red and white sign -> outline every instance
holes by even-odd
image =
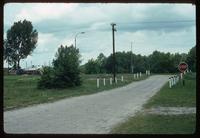
[[[183,62],[182,62],[178,65],[178,69],[180,70],[180,72],[184,73],[183,72],[187,70],[188,66],[187,63]]]

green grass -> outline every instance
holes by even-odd
[[[40,76],[28,75],[16,76],[18,75],[5,75],[4,78],[4,110],[9,110],[11,109],[23,107],[35,104],[50,102],[69,97],[84,95],[88,94],[92,94],[106,90],[111,89],[129,84],[129,83],[147,78],[145,75],[139,79],[133,79],[133,74],[123,74],[124,78],[124,82],[121,82],[119,79],[117,84],[109,85],[109,77],[113,77],[112,76],[111,74],[106,75],[101,74],[95,75],[86,75],[82,74],[81,77],[83,82],[81,86],[71,88],[61,89],[49,89],[43,90],[37,89],[37,83]],[[100,82],[100,86],[98,89],[96,86],[96,79],[97,75],[100,79],[101,78]],[[106,86],[103,86],[103,82],[102,78],[104,77],[107,78],[106,80]],[[121,77],[122,74],[118,74],[117,78]]]
[[[185,82],[185,86],[183,86],[182,81],[179,81],[179,83],[171,88],[170,89],[168,83],[154,96],[152,97],[148,103],[143,106],[147,108],[154,106],[154,107],[159,106],[165,106],[170,107],[168,106],[179,107],[191,107],[196,106],[196,74],[194,73],[188,73],[184,78]]]
[[[195,114],[183,115],[159,115],[147,114],[140,112],[138,112],[135,116],[128,118],[126,121],[119,124],[114,127],[110,133],[131,134],[191,134],[195,133],[196,127],[196,116]],[[168,85],[167,83],[155,96],[153,96],[144,106],[145,109],[148,109],[152,107],[164,106],[177,107],[196,107],[196,73],[187,73],[184,78],[186,83],[185,87],[184,85],[183,87],[181,82],[175,86],[170,89]]]
[[[171,116],[155,115],[146,115],[140,114],[136,116],[138,117],[133,117],[124,123],[120,124],[119,126],[114,128],[111,133],[122,134],[191,134],[195,133],[196,121],[195,115],[194,114],[188,115],[175,115]]]

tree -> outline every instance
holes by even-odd
[[[196,71],[196,46],[192,48],[191,48],[189,52],[188,53],[186,60],[187,63],[189,67],[187,67],[193,71]]]
[[[30,21],[24,20],[23,22],[19,21],[14,23],[11,27],[7,32],[7,38],[8,39],[4,40],[4,58],[10,65],[14,65],[14,68],[20,69],[20,60],[25,58],[33,52],[33,51],[36,47],[38,37],[38,33],[37,31],[33,29],[32,23]]]
[[[105,73],[106,72],[105,68],[106,58],[103,53],[100,53],[98,57],[97,56],[97,61],[99,68],[99,73]]]
[[[79,66],[80,62],[80,57],[79,50],[72,46],[69,47],[65,46],[65,47],[61,45],[61,47],[59,47],[57,52],[53,61],[53,65],[52,69],[48,68],[45,68],[45,69],[38,84],[38,87],[41,88],[63,88],[76,86],[81,85],[80,74],[80,70]]]
[[[85,65],[85,73],[88,74],[95,74],[100,73],[100,67],[97,61],[93,59],[90,59]]]

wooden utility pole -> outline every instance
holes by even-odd
[[[115,23],[111,23],[112,29],[113,43],[113,74],[114,82],[116,82],[116,78],[115,80],[116,76],[115,62],[115,42],[114,31],[118,31],[115,29],[115,25],[117,25]]]

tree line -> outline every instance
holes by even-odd
[[[115,59],[116,72],[119,73],[131,73],[132,71],[131,66],[131,60],[133,67],[133,72],[144,72],[147,70],[151,70],[151,72],[156,73],[175,73],[179,72],[178,67],[179,63],[182,61],[186,62],[188,65],[189,70],[196,72],[196,47],[194,47],[190,49],[190,50],[187,54],[185,53],[180,53],[182,54],[176,53],[174,54],[155,51],[151,54],[148,56],[143,56],[139,54],[137,55],[131,52],[117,52],[115,53],[116,61]],[[91,74],[108,73],[112,73],[113,71],[113,54],[111,54],[107,57],[102,53],[100,53],[97,58],[96,60],[92,58],[85,64],[81,66],[81,69],[82,73]],[[131,55],[132,56],[132,60],[131,59]]]

